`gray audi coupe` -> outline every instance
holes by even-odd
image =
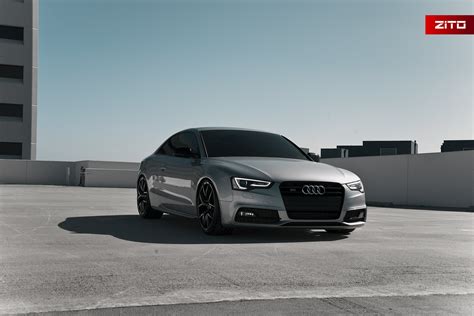
[[[330,233],[347,234],[364,225],[366,220],[366,209],[364,188],[360,179],[352,172],[314,161],[302,151],[299,147],[283,136],[277,134],[259,131],[233,128],[192,128],[176,133],[168,139],[151,155],[141,162],[137,183],[137,203],[139,215],[144,218],[160,218],[165,213],[193,218],[197,218],[203,231],[207,234],[218,234],[229,233],[233,228],[242,226],[323,229]]]

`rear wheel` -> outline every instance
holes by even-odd
[[[231,232],[231,229],[222,226],[220,209],[218,200],[217,193],[212,184],[209,180],[204,180],[199,187],[197,197],[197,211],[199,218],[199,222],[202,229],[206,234],[213,235],[219,235],[229,233]]]
[[[143,218],[160,218],[164,214],[161,212],[153,209],[150,202],[148,189],[147,182],[144,176],[141,176],[137,183],[137,206],[139,215]]]
[[[354,228],[352,229],[326,229],[326,232],[329,233],[333,234],[348,235],[355,230]]]

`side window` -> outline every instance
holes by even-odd
[[[174,153],[170,145],[170,139],[169,139],[155,152],[158,154],[164,155],[168,155],[170,156],[174,155]]]
[[[188,157],[195,156],[199,155],[199,148],[198,143],[196,137],[193,133],[187,132],[183,132],[185,133],[180,133],[174,136],[170,140],[170,146],[176,156],[183,156]]]
[[[167,155],[172,156],[199,156],[199,148],[196,136],[192,133],[188,132],[183,132],[185,133],[180,133],[173,136],[169,139],[158,149],[157,154]],[[191,148],[191,151],[187,150]]]

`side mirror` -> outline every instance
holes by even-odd
[[[320,161],[320,156],[316,154],[312,153],[310,153],[308,154],[313,161],[318,162]]]

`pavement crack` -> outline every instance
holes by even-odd
[[[209,249],[205,252],[204,253],[192,258],[189,262],[191,262],[191,263],[208,255],[214,251],[219,247],[217,246],[215,246]]]
[[[229,283],[235,286],[235,287],[242,288],[241,285],[234,280],[229,277],[223,275],[214,271],[209,271],[213,274],[223,279]]]
[[[378,311],[370,308],[360,304],[354,302],[347,298],[322,298],[321,300],[326,303],[343,311],[346,312],[353,314],[358,314],[358,315],[362,314],[367,315],[367,314],[374,315],[378,315],[381,313]]]

